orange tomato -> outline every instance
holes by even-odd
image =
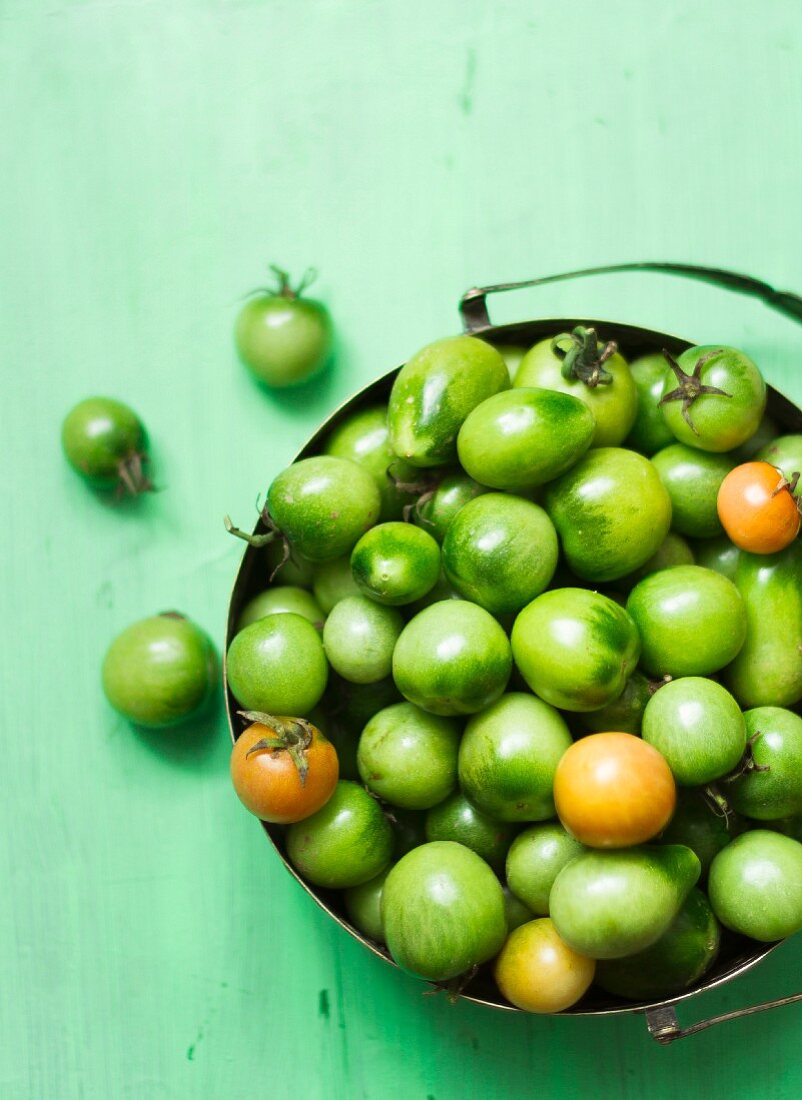
[[[596,962],[575,952],[561,939],[549,918],[541,918],[521,925],[510,934],[497,958],[494,968],[496,982],[503,995],[515,1006],[529,1012],[542,1013],[559,1012],[577,1002],[586,991],[594,978]]]
[[[787,481],[779,469],[764,461],[753,461],[736,466],[725,478],[719,488],[717,503],[719,517],[729,538],[739,548],[757,554],[771,554],[783,549],[795,539],[800,529],[800,511],[794,494],[795,480]]]
[[[590,847],[611,848],[627,847],[645,842],[657,835],[669,822],[676,806],[676,786],[668,764],[660,752],[637,736],[619,732],[604,732],[591,735],[576,742],[561,757],[556,770],[554,785],[554,796],[557,813],[564,827],[582,843]]]
[[[242,732],[233,747],[230,763],[231,776],[236,793],[247,809],[264,821],[279,824],[287,824],[303,820],[318,811],[331,797],[339,778],[339,764],[335,748],[316,727],[302,719],[259,715],[260,721],[255,721]],[[255,718],[249,711],[244,717]]]

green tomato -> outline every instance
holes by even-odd
[[[130,407],[114,399],[102,397],[93,397],[81,401],[70,410],[62,425],[62,448],[71,467],[93,487],[99,489],[117,489],[121,493],[137,494],[153,487],[143,471],[143,465],[147,462],[145,430],[140,420]]]
[[[515,378],[515,388],[542,388],[554,390],[576,397],[585,403],[593,414],[596,424],[592,447],[609,447],[621,444],[632,428],[638,407],[638,392],[628,365],[620,354],[615,354],[602,365],[611,378],[610,382],[592,385],[577,377],[565,378],[563,372],[565,361],[552,348],[552,339],[545,339],[534,345],[522,360]],[[598,343],[598,351],[602,352],[602,344]]]
[[[573,859],[585,850],[584,846],[566,831],[562,824],[556,821],[534,825],[521,832],[512,843],[506,859],[506,878],[510,889],[527,907],[535,916],[548,916],[550,892],[558,874]]]
[[[511,382],[513,382],[522,360],[528,349],[524,347],[515,345],[498,345],[497,349],[504,359],[507,366]]]
[[[612,600],[599,593],[576,588],[566,588],[545,592],[521,611],[514,623],[511,638],[513,658],[530,689],[552,705],[571,711],[590,711],[604,707],[620,696],[638,660],[640,644],[635,624],[625,610]]]
[[[375,479],[381,498],[380,522],[401,519],[404,507],[412,498],[411,494],[400,489],[397,483],[410,483],[416,480],[419,471],[396,457],[391,448],[387,423],[387,407],[383,405],[363,409],[351,414],[333,430],[324,447],[324,453],[353,461],[368,471]]]
[[[721,535],[723,530],[717,511],[717,497],[722,482],[734,465],[730,456],[709,453],[675,442],[652,456],[652,461],[671,499],[672,509],[672,528],[682,534],[698,538],[709,538]]]
[[[720,922],[731,930],[763,942],[779,940],[802,930],[802,844],[782,834],[765,829],[754,829],[739,836],[716,856],[710,870],[708,892],[712,907]]]
[[[430,533],[441,544],[449,526],[461,508],[478,496],[490,491],[485,487],[461,471],[446,472],[429,495],[425,494],[420,499],[413,514],[414,521]]]
[[[661,843],[685,845],[693,851],[700,860],[702,878],[706,877],[713,859],[737,834],[741,827],[732,814],[728,815],[717,809],[701,789],[679,788],[677,794],[677,804],[673,817],[661,835]]]
[[[326,307],[320,301],[299,297],[307,282],[294,291],[289,285],[288,275],[276,268],[271,268],[279,278],[278,289],[261,291],[249,299],[239,312],[235,327],[235,344],[241,360],[256,378],[272,387],[282,388],[305,381],[320,371],[328,363],[332,350],[332,323]]]
[[[734,581],[740,552],[739,548],[732,543],[727,536],[711,539],[706,539],[694,544],[693,551],[696,562],[699,566],[710,569]]]
[[[546,588],[553,576],[558,561],[558,541],[553,525],[545,511],[537,505],[521,498],[499,493],[488,493],[466,504],[451,523],[443,543],[443,565],[446,577],[453,587],[464,596],[494,614],[517,612]]]
[[[483,812],[501,821],[533,821],[554,817],[553,782],[558,761],[573,741],[567,726],[558,712],[540,699],[525,693],[508,693],[469,720],[459,750],[459,783],[464,794]]]
[[[671,522],[671,500],[652,463],[642,455],[620,448],[605,447],[590,451],[570,471],[547,486],[544,499],[545,507],[557,529],[568,566],[579,576],[595,582],[606,582],[625,576],[641,566],[657,551],[668,532]]]
[[[679,785],[691,787],[704,785],[729,773],[737,766],[746,749],[747,733],[745,720],[735,699],[717,682],[702,677],[688,676],[673,680],[659,689],[647,704],[642,719],[642,737],[663,755]]]
[[[462,844],[480,856],[497,872],[503,869],[508,849],[517,831],[516,825],[492,818],[473,805],[461,791],[455,791],[446,799],[429,810],[425,821],[426,840],[431,841],[452,841]]]
[[[133,623],[113,640],[106,653],[102,668],[102,686],[108,701],[120,714],[139,725],[151,728],[170,727],[192,716],[209,698],[217,679],[217,658],[209,637],[192,622],[176,612],[168,612]]]
[[[455,461],[457,433],[468,414],[486,398],[509,387],[509,374],[503,358],[494,347],[473,336],[458,336],[443,339],[428,345],[411,358],[398,374],[393,385],[388,406],[388,423],[393,450],[397,456],[417,467],[436,466]]]
[[[735,465],[747,462],[758,457],[763,457],[759,453],[770,446],[780,434],[781,428],[777,421],[768,413],[764,413],[756,432],[744,442],[730,452],[730,456],[733,460]]]
[[[754,456],[756,461],[765,461],[778,468],[788,481],[796,473],[802,471],[802,434],[791,434],[774,438],[760,449]]]
[[[388,675],[386,679],[367,684],[358,684],[333,677],[333,707],[337,712],[342,721],[360,732],[373,715],[393,703],[403,701],[392,677]]]
[[[330,614],[338,602],[349,597],[362,596],[362,592],[355,580],[351,568],[350,554],[319,564],[315,567],[313,581],[313,592],[315,599],[326,615]]]
[[[362,534],[376,523],[380,509],[380,495],[374,479],[364,468],[348,460],[325,455],[320,455],[298,461],[281,472],[270,485],[267,496],[269,514],[274,523],[301,555],[314,562],[330,561],[348,552]]]
[[[510,890],[508,886],[503,886],[505,912],[508,934],[512,932],[516,928],[533,920],[534,915]]]
[[[621,694],[607,705],[599,709],[579,714],[578,718],[583,728],[589,732],[621,732],[640,735],[643,712],[652,695],[652,688],[647,678],[636,670],[630,676]]]
[[[500,490],[522,492],[536,488],[568,470],[588,450],[595,431],[594,415],[579,398],[553,390],[516,387],[486,399],[470,413],[460,429],[457,443],[460,462],[469,475],[487,485]]]
[[[507,934],[504,898],[501,886],[490,867],[470,849],[453,842],[430,842],[410,851],[392,869],[385,883],[382,899],[382,917],[387,944],[394,961],[404,969],[423,978],[439,982],[449,981],[491,958],[500,950]]]
[[[255,596],[246,604],[241,613],[237,625],[238,631],[268,615],[291,612],[302,616],[316,626],[321,627],[325,618],[325,614],[313,595],[303,588],[289,585],[284,585],[269,588]]]
[[[440,549],[435,539],[421,528],[402,522],[388,522],[372,528],[361,537],[352,551],[351,568],[355,581],[362,592],[382,604],[399,606],[411,603],[421,598],[434,586],[440,575]]]
[[[227,677],[230,690],[243,709],[276,715],[304,717],[318,703],[326,686],[328,666],[319,632],[308,620],[293,612],[261,618],[239,632],[230,644],[227,657]]]
[[[627,601],[627,610],[634,621],[642,643],[641,666],[651,676],[707,676],[723,668],[738,654],[746,636],[746,611],[738,590],[730,580],[714,571],[695,565],[679,566],[650,575],[636,585]]]
[[[347,780],[340,780],[328,802],[317,813],[288,827],[286,834],[286,849],[289,860],[304,878],[315,885],[333,889],[352,887],[373,880],[390,862],[393,842],[392,830],[377,801],[362,786]]]
[[[666,424],[679,442],[705,451],[718,452],[729,451],[748,440],[758,429],[765,409],[767,394],[765,383],[759,370],[749,357],[737,349],[716,345],[689,348],[666,368],[661,406]]]
[[[345,890],[343,897],[345,908],[351,923],[364,935],[380,944],[384,944],[384,932],[381,917],[381,900],[385,881],[391,868],[389,867],[373,879]]]
[[[764,706],[747,711],[744,717],[751,748],[751,755],[755,766],[727,785],[726,796],[732,808],[754,820],[770,822],[802,813],[802,718],[790,711],[779,707]]]
[[[608,993],[636,1001],[663,998],[692,986],[709,970],[717,957],[721,938],[720,926],[706,897],[700,890],[694,888],[690,892],[677,916],[664,934],[650,947],[626,958],[599,961],[595,977],[596,984]]]
[[[666,424],[659,403],[662,396],[666,365],[666,361],[662,353],[651,353],[634,360],[630,365],[630,371],[637,390],[637,410],[634,423],[625,442],[627,447],[648,456],[652,455],[674,441],[674,436]]]
[[[435,584],[422,598],[407,606],[405,610],[409,615],[414,615],[435,603],[452,599],[463,599],[462,595],[449,583],[442,571],[440,576]]]
[[[265,572],[267,583],[274,587],[286,585],[309,589],[312,587],[314,565],[295,552],[287,556],[285,547],[281,541],[272,541],[262,551],[266,567]]]
[[[428,713],[409,703],[405,702],[390,706],[372,717],[362,732],[359,743],[357,760],[360,776],[369,789],[392,805],[411,810],[428,809],[445,799],[455,787],[457,776],[457,756],[460,737],[460,726],[453,719]]]
[[[470,714],[484,709],[502,694],[509,678],[512,665],[510,644],[502,627],[487,611],[469,602],[461,600],[447,600],[432,605],[419,613],[406,625],[396,645],[393,657],[393,676],[400,691],[411,702],[434,714],[449,715]]]
[[[353,683],[366,684],[384,680],[391,674],[393,649],[404,625],[401,615],[395,609],[383,606],[365,597],[347,597],[338,602],[331,612],[323,628],[324,649],[330,665],[343,678]]]
[[[640,567],[632,573],[618,580],[616,586],[628,592],[637,583],[645,577],[653,573],[679,565],[694,564],[695,560],[694,553],[687,541],[681,536],[673,532],[669,531],[657,551]]]

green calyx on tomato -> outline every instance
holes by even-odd
[[[561,373],[565,380],[578,379],[591,388],[601,385],[611,385],[614,377],[603,365],[619,350],[615,341],[609,341],[603,345],[599,344],[595,329],[579,325],[569,333],[559,334],[550,341],[552,350],[562,361]]]
[[[122,402],[107,397],[93,397],[81,401],[70,410],[62,424],[62,444],[65,455],[73,469],[93,487],[100,490],[116,489],[118,496],[126,494],[134,496],[154,488],[143,468],[147,461],[145,429],[135,412]]]
[[[312,741],[314,730],[312,724],[301,718],[286,718],[274,716],[260,711],[238,711],[239,716],[250,722],[265,726],[274,736],[261,738],[248,749],[246,756],[258,751],[267,750],[273,752],[286,751],[296,767],[301,785],[305,784],[308,771],[307,751]]]

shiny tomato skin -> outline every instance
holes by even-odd
[[[622,848],[644,843],[658,834],[669,822],[676,804],[676,786],[668,764],[659,752],[636,736],[616,731],[589,735],[574,743],[561,758],[555,774],[554,795],[557,813],[565,828],[583,844],[596,848]]]
[[[248,810],[264,821],[279,824],[287,824],[302,820],[316,812],[327,802],[336,787],[339,771],[338,759],[334,747],[316,727],[310,725],[311,743],[305,751],[308,768],[303,784],[297,768],[287,749],[272,750],[267,747],[247,754],[261,740],[270,740],[276,733],[268,726],[255,722],[246,728],[234,744],[230,761],[231,776],[237,795]],[[286,723],[292,719],[282,718]]]
[[[732,542],[741,549],[758,554],[772,554],[785,548],[797,537],[800,527],[800,511],[789,484],[779,469],[766,462],[759,461],[745,463],[734,468],[724,479],[719,490],[717,500],[718,515],[725,530]]]
[[[549,918],[542,918],[525,923],[511,932],[494,965],[494,974],[500,990],[511,1003],[522,1010],[535,1013],[557,1013],[573,1005],[583,996],[593,980],[596,967],[595,961],[577,953],[561,939]]]

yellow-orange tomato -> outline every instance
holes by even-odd
[[[795,539],[800,529],[800,511],[792,491],[793,483],[789,483],[778,469],[767,462],[757,461],[742,464],[734,468],[724,479],[719,489],[717,500],[718,515],[727,534],[733,543],[741,549],[758,554],[771,554],[783,549]]]
[[[659,751],[634,735],[618,732],[605,732],[591,735],[576,742],[564,753],[557,766],[554,784],[554,796],[557,813],[564,827],[582,843],[591,847],[604,848],[626,847],[646,842],[660,832],[670,820],[676,804],[676,787],[669,765]]]
[[[595,975],[596,962],[575,952],[561,939],[549,918],[541,918],[521,925],[509,935],[495,963],[494,972],[497,985],[504,996],[516,1007],[533,1013],[549,1013],[558,1012],[576,1003],[588,989]]]
[[[234,744],[230,762],[231,775],[235,790],[242,803],[255,815],[266,822],[287,824],[303,820],[316,812],[329,800],[338,782],[339,764],[335,748],[316,727],[303,720],[263,715],[263,720],[247,727]]]

